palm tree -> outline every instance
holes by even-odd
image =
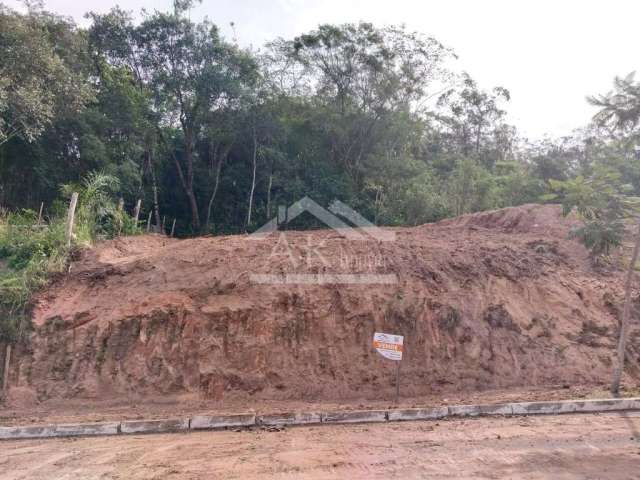
[[[624,77],[615,77],[614,82],[614,91],[601,95],[587,97],[587,101],[591,104],[601,109],[594,117],[594,121],[599,125],[608,127],[612,129],[623,130],[636,127],[640,120],[640,83],[635,81],[635,72],[632,72]]]

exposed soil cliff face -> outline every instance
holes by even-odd
[[[212,400],[243,396],[278,399],[329,399],[387,394],[393,383],[393,363],[379,356],[370,346],[374,330],[405,334],[405,360],[402,364],[403,392],[416,395],[437,390],[466,390],[496,387],[602,382],[609,378],[617,328],[617,312],[622,300],[621,272],[605,274],[593,272],[583,247],[567,238],[569,222],[561,218],[559,207],[526,205],[412,228],[394,229],[396,241],[346,240],[335,231],[289,232],[257,241],[244,236],[212,237],[181,241],[157,236],[132,237],[106,242],[83,254],[68,273],[39,297],[34,314],[35,329],[29,345],[18,350],[11,373],[11,383],[21,391],[32,391],[39,398],[147,396],[190,392]],[[396,274],[396,284],[299,285],[259,284],[252,275],[257,274],[305,273]],[[640,331],[634,326],[631,336],[629,373],[634,378],[639,378]]]

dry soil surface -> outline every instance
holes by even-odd
[[[165,435],[4,442],[0,444],[0,478],[8,480],[27,479],[129,479],[133,480],[150,479],[314,479],[431,478],[514,479],[637,479],[640,473],[640,413],[612,414],[473,419],[431,422],[305,427],[273,432],[258,430],[211,432]]]
[[[388,243],[364,234],[362,240],[351,240],[334,230],[286,231],[258,241],[243,235],[178,240],[152,235],[110,240],[82,253],[66,273],[37,297],[33,314],[34,330],[28,342],[14,349],[9,376],[11,386],[7,409],[37,409],[47,403],[79,401],[83,404],[117,402],[153,404],[171,397],[193,398],[203,402],[259,404],[264,401],[342,402],[356,399],[383,400],[393,397],[395,364],[381,357],[370,344],[376,330],[405,335],[402,381],[403,396],[414,397],[436,394],[442,398],[489,389],[541,388],[556,385],[597,385],[609,380],[623,294],[622,269],[594,270],[582,245],[568,237],[572,222],[562,217],[559,205],[527,205],[466,216],[429,225],[385,230],[396,238]],[[255,275],[378,275],[394,277],[392,284],[262,284]],[[634,386],[640,377],[640,302],[634,290],[633,322],[629,337],[627,383]]]
[[[145,398],[130,398],[118,400],[88,401],[81,399],[70,399],[52,400],[35,405],[26,402],[7,408],[0,408],[0,426],[21,425],[42,425],[58,423],[86,423],[131,420],[144,420],[188,417],[199,414],[231,414],[249,412],[260,414],[291,412],[310,412],[373,409],[434,407],[443,405],[486,404],[533,401],[548,401],[611,398],[607,384],[595,385],[558,385],[546,387],[495,389],[473,392],[451,392],[446,395],[436,393],[415,397],[401,396],[398,404],[394,403],[391,394],[385,398],[357,398],[339,401],[309,401],[275,400],[229,399],[222,401],[208,400],[192,396],[168,396],[150,401]],[[625,397],[640,397],[640,389],[623,387],[620,394]]]

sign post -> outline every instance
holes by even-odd
[[[397,360],[396,365],[396,392],[395,401],[396,405],[399,401],[400,389],[400,366],[401,362]]]
[[[387,333],[375,332],[373,339],[373,346],[382,356],[393,361],[397,362],[396,367],[396,395],[395,402],[398,403],[399,399],[400,367],[400,363],[402,359],[403,351],[403,343],[404,337],[400,335],[388,334]]]

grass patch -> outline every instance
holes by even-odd
[[[87,176],[80,184],[62,186],[63,198],[54,209],[56,213],[45,221],[38,222],[37,213],[31,210],[22,210],[18,212],[0,212],[0,343],[15,343],[25,338],[30,329],[31,301],[33,294],[45,286],[53,275],[65,272],[72,252],[82,246],[88,246],[98,239],[139,233],[140,229],[129,215],[117,209],[114,194],[118,186],[116,178],[98,173],[94,173]],[[73,192],[79,192],[79,198],[71,247],[67,247],[65,239],[66,211],[64,198]]]

